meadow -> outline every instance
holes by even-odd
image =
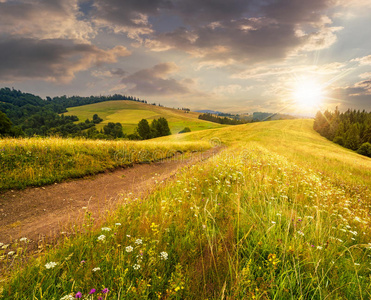
[[[194,142],[182,143],[178,142],[124,141],[97,141],[82,139],[40,138],[30,138],[18,139],[6,138],[0,140],[0,191],[15,188],[24,188],[30,186],[40,186],[54,183],[69,179],[92,175],[111,169],[130,166],[135,163],[147,163],[174,156],[179,152],[203,151],[211,147],[208,142]]]
[[[3,248],[1,259],[12,266],[12,271],[4,277],[0,293],[0,299],[262,299],[370,299],[371,244],[370,213],[371,160],[327,141],[312,129],[313,120],[292,120],[250,124],[167,137],[153,140],[159,143],[219,140],[227,146],[221,153],[209,160],[186,168],[172,181],[161,185],[145,199],[125,198],[123,206],[108,215],[105,223],[94,222],[87,210],[85,223],[79,228],[75,227],[75,235],[66,238],[41,256],[29,260],[26,265],[22,264],[27,239],[18,242],[18,250],[10,254]]]
[[[177,133],[187,127],[194,131],[217,128],[226,126],[198,119],[200,113],[194,112],[190,112],[184,113],[186,111],[136,102],[122,100],[124,101],[111,101],[105,102],[82,106],[68,108],[68,112],[64,115],[76,115],[82,123],[85,119],[92,119],[94,114],[98,114],[103,120],[101,123],[96,125],[98,131],[110,122],[118,123],[116,122],[122,123],[124,133],[129,134],[133,133],[138,123],[142,119],[146,119],[150,122],[154,119],[158,119],[160,116],[166,118],[169,124],[170,129],[173,134]]]

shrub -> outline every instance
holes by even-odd
[[[344,146],[344,141],[343,137],[339,136],[336,136],[333,140],[333,142],[342,146]]]
[[[184,133],[191,132],[191,129],[189,127],[185,127],[183,130],[179,131],[179,134]]]
[[[365,156],[371,157],[371,144],[367,142],[365,143],[363,143],[357,151],[357,153]]]

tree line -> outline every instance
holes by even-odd
[[[346,112],[340,113],[337,107],[334,112],[327,110],[323,113],[318,111],[315,117],[313,128],[323,136],[332,141],[342,146],[358,152],[360,154],[371,157],[371,112],[348,109]]]
[[[197,118],[204,120],[212,122],[221,124],[234,125],[244,124],[247,122],[242,120],[231,118],[225,117],[221,117],[214,115],[210,113],[204,113],[198,116],[200,117]]]

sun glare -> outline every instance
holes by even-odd
[[[312,79],[305,80],[301,80],[298,82],[293,90],[293,97],[295,101],[299,106],[303,108],[312,109],[318,107],[322,101],[324,97],[324,91],[321,85],[316,81]]]

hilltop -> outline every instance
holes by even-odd
[[[162,117],[166,118],[169,124],[172,134],[177,133],[186,127],[189,127],[193,131],[218,128],[223,127],[223,125],[218,124],[198,119],[200,113],[177,109],[170,108],[137,102],[122,100],[124,101],[110,101],[75,107],[67,108],[68,112],[64,115],[76,115],[80,120],[91,119],[95,113],[104,120],[99,124],[97,125],[97,129],[101,129],[110,122],[118,122],[122,124],[124,133],[133,133],[138,123],[142,119],[146,119],[150,121],[157,118]]]

